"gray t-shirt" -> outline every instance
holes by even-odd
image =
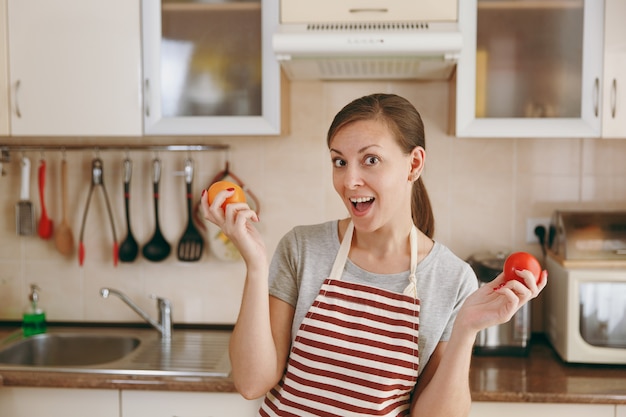
[[[318,293],[323,281],[329,277],[335,258],[340,246],[337,221],[330,221],[317,225],[297,226],[287,233],[278,244],[271,263],[269,290],[271,295],[288,303],[296,309],[292,329],[292,341],[300,325]],[[419,339],[420,370],[424,368],[438,343],[449,339],[455,317],[465,298],[477,288],[477,278],[471,267],[442,244],[435,242],[433,249],[417,266],[417,292],[420,300]],[[343,273],[342,280],[364,284],[396,292],[402,292],[408,284],[409,271],[395,274],[375,274],[362,269],[348,259]]]

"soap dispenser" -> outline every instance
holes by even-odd
[[[38,292],[41,289],[35,284],[31,284],[29,297],[30,305],[28,309],[23,314],[22,330],[25,337],[31,336],[36,334],[45,333],[46,329],[46,319],[45,312],[38,307],[39,296]]]

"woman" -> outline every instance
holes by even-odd
[[[245,203],[229,204],[224,211],[220,206],[233,191],[222,191],[209,206],[205,192],[201,201],[206,219],[218,225],[235,244],[246,262],[247,272],[240,313],[231,338],[232,377],[239,392],[246,398],[266,397],[258,414],[264,416],[347,415],[467,416],[471,401],[468,379],[472,348],[478,330],[509,320],[522,305],[538,295],[548,281],[544,270],[537,285],[531,272],[518,270],[526,285],[514,280],[505,283],[502,274],[489,284],[477,289],[477,279],[469,266],[441,244],[433,240],[434,222],[428,197],[421,178],[425,160],[424,125],[418,112],[408,101],[396,95],[375,94],[352,101],[336,115],[327,136],[333,170],[333,185],[350,214],[348,218],[316,225],[295,227],[282,238],[270,264],[261,237],[253,225],[259,218]]]

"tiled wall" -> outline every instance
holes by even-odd
[[[552,139],[460,139],[448,135],[448,84],[441,82],[430,83],[298,82],[291,85],[291,132],[280,137],[166,138],[152,139],[160,143],[230,143],[231,168],[261,200],[260,227],[270,254],[282,235],[295,224],[313,223],[343,216],[346,211],[332,189],[329,158],[325,143],[326,129],[336,111],[351,99],[372,92],[394,92],[408,97],[423,115],[427,136],[427,162],[424,176],[436,214],[436,238],[464,258],[475,252],[490,250],[528,250],[540,256],[539,246],[525,243],[526,217],[549,217],[556,208],[626,209],[626,140]],[[76,255],[67,259],[56,250],[53,242],[34,237],[17,237],[15,229],[15,205],[19,198],[19,153],[13,153],[11,163],[3,165],[7,175],[0,177],[0,320],[19,320],[26,305],[29,283],[37,283],[41,288],[41,302],[50,320],[75,321],[140,321],[139,317],[116,298],[101,299],[97,290],[106,285],[123,291],[154,315],[155,303],[148,295],[155,294],[172,299],[174,322],[203,323],[232,323],[236,319],[244,277],[243,263],[220,261],[207,250],[199,263],[182,263],[173,255],[161,263],[152,263],[140,257],[133,263],[113,267],[111,255],[112,238],[100,190],[95,190],[85,230],[86,261],[80,268]],[[162,152],[157,155],[164,161],[161,186],[160,221],[165,236],[175,248],[187,222],[183,177],[175,173],[182,170],[186,153]],[[152,152],[130,152],[134,165],[131,193],[131,223],[135,237],[142,244],[149,240],[154,230],[151,173]],[[66,152],[70,175],[69,187],[71,227],[77,240],[90,182],[90,166],[96,151]],[[122,181],[123,152],[103,151],[105,185],[112,201],[118,240],[126,236]],[[45,152],[49,172],[45,200],[56,226],[61,220],[60,180],[61,152]],[[225,153],[193,152],[196,169],[194,185],[195,198],[225,163]],[[32,163],[30,196],[37,213],[40,207],[36,174],[41,152],[26,152]],[[123,143],[129,139],[107,139],[108,143]],[[51,141],[86,139],[55,139]]]

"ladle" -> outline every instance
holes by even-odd
[[[171,246],[165,239],[160,231],[158,204],[159,198],[159,186],[161,171],[161,163],[160,159],[156,158],[153,161],[153,190],[154,200],[155,222],[155,232],[153,236],[147,244],[143,246],[142,251],[143,256],[150,261],[161,261],[168,257],[171,251]]]
[[[119,258],[121,262],[131,262],[135,260],[139,251],[139,247],[132,233],[130,222],[129,210],[130,188],[130,181],[132,174],[132,161],[127,158],[124,161],[124,189],[125,211],[127,226],[127,236],[121,244],[119,248]]]
[[[67,192],[67,163],[64,158],[61,163],[61,177],[62,185],[61,183],[62,205],[62,219],[55,233],[55,245],[58,251],[62,254],[68,256],[72,254],[74,250],[74,237],[67,218],[67,207],[68,203]]]

